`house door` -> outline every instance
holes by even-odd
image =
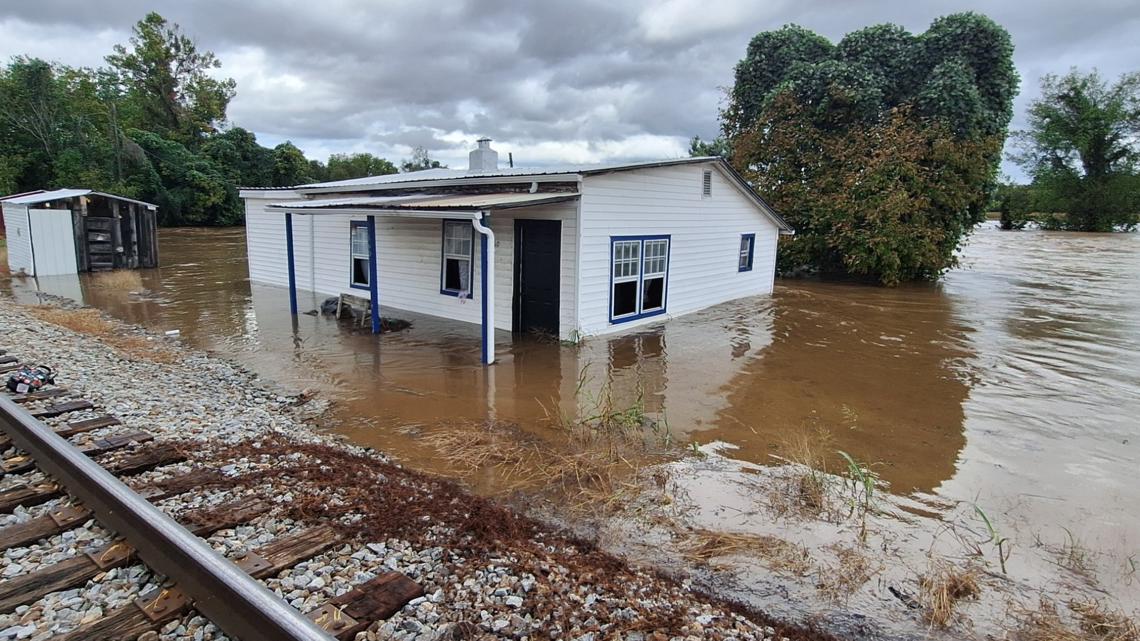
[[[559,333],[560,263],[561,221],[518,219],[515,223],[514,327],[516,332],[525,333],[539,332],[557,337]]]

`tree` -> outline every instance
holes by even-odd
[[[106,60],[116,73],[120,90],[136,108],[136,121],[131,123],[138,128],[160,134],[192,146],[198,144],[226,118],[226,110],[235,93],[236,83],[231,79],[220,80],[210,76],[209,71],[220,67],[221,63],[212,52],[198,50],[192,39],[182,33],[179,26],[168,22],[159,14],[151,12],[136,24],[128,46],[116,45]]]
[[[446,167],[438,161],[430,158],[427,150],[423,147],[416,146],[413,151],[412,158],[404,161],[401,165],[401,171],[406,172],[420,171],[427,169],[442,168]]]
[[[330,156],[327,165],[327,176],[326,180],[333,181],[398,173],[399,169],[394,164],[387,160],[368,153],[355,153],[351,154],[334,154]]]
[[[915,36],[895,25],[877,25],[849,33],[837,45],[794,25],[756,35],[736,68],[735,83],[722,116],[722,128],[736,168],[754,179],[762,195],[786,203],[784,215],[807,225],[807,233],[782,244],[780,265],[786,270],[801,269],[858,274],[892,285],[902,280],[934,278],[953,263],[953,251],[975,223],[980,221],[993,187],[1018,82],[1008,33],[990,19],[970,12],[937,19],[925,33]],[[864,200],[850,203],[849,215],[867,227],[857,231],[849,227],[852,219],[833,208],[858,192]],[[845,159],[854,149],[866,154],[867,173],[860,174]],[[880,203],[888,209],[879,217],[866,210],[866,203]],[[896,242],[895,234],[910,234],[915,244]],[[899,140],[925,145],[910,151]],[[894,260],[881,252],[888,250],[901,252]],[[907,215],[897,208],[905,205],[914,209]],[[814,208],[808,211],[791,211],[792,206]],[[757,141],[773,143],[766,150]],[[870,243],[858,249],[853,242]]]
[[[1020,152],[1013,156],[1033,178],[1035,184],[1053,204],[1052,210],[1063,212],[1065,216],[1049,216],[1042,220],[1047,227],[1083,231],[1111,231],[1117,228],[1133,229],[1138,222],[1137,213],[1140,209],[1140,195],[1137,191],[1137,161],[1140,157],[1140,73],[1125,74],[1111,86],[1094,70],[1086,75],[1074,69],[1064,76],[1046,75],[1041,79],[1041,96],[1029,108],[1029,129],[1016,133]]]
[[[204,155],[214,161],[234,184],[245,187],[263,187],[272,186],[274,181],[274,151],[257,144],[256,135],[240,127],[235,127],[209,137],[203,145],[201,150]]]
[[[150,179],[145,181],[148,189],[144,196],[158,206],[162,224],[167,225],[230,225],[240,223],[243,215],[235,184],[227,179],[226,173],[208,158],[194,153],[180,143],[151,132],[130,129],[129,136],[146,155],[141,159],[142,170],[134,172]]]
[[[690,157],[703,157],[716,156],[726,158],[731,157],[731,149],[728,144],[728,142],[723,136],[719,136],[711,141],[704,141],[698,136],[694,136],[690,141],[690,146],[689,153]]]
[[[825,274],[848,274],[894,286],[903,281],[935,278],[955,263],[955,251],[962,235],[975,221],[968,211],[979,194],[973,185],[989,173],[988,150],[976,149],[980,143],[1000,147],[999,139],[981,143],[959,140],[946,125],[918,117],[911,108],[892,109],[879,123],[843,133],[813,126],[814,112],[786,93],[773,100],[756,126],[738,138],[732,163],[746,168],[745,175],[798,232],[782,246],[778,257],[780,270],[786,273],[806,269]]]
[[[289,140],[276,146],[273,150],[273,170],[272,174],[273,186],[278,187],[286,187],[304,184],[312,182],[309,162],[305,157],[302,151]]]

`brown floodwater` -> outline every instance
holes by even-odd
[[[1009,521],[1041,528],[1068,528],[1090,545],[1140,552],[1140,234],[1068,234],[1037,231],[1000,232],[987,225],[978,229],[962,252],[961,265],[937,284],[894,288],[795,280],[777,282],[774,295],[736,301],[652,327],[570,346],[499,333],[501,361],[489,370],[480,366],[478,327],[385,309],[385,314],[413,321],[412,329],[375,338],[318,315],[289,316],[287,291],[248,282],[243,229],[163,229],[160,234],[162,268],[139,272],[144,294],[97,288],[87,276],[11,282],[16,297],[32,301],[36,289],[79,299],[156,330],[178,330],[187,343],[234,359],[266,377],[293,388],[313,388],[335,399],[341,431],[357,442],[386,450],[411,466],[447,472],[445,464],[417,438],[422,429],[453,421],[498,419],[550,437],[550,415],[579,411],[609,387],[618,405],[642,399],[647,411],[666,418],[673,435],[685,441],[731,443],[731,456],[763,464],[782,452],[789,435],[803,429],[830,431],[836,448],[871,462],[896,493],[916,499],[935,511],[950,501],[973,501]],[[302,293],[302,309],[316,309],[319,298]]]

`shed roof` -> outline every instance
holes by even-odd
[[[20,205],[32,205],[83,196],[94,195],[142,205],[152,209],[157,209],[157,206],[150,203],[120,196],[87,189],[59,189],[57,190],[47,191],[6,199],[5,202]]]
[[[295,201],[270,204],[268,208],[285,211],[313,214],[322,212],[333,213],[343,213],[351,211],[366,211],[379,213],[434,212],[446,213],[463,212],[474,213],[482,211],[523,207],[570,201],[578,198],[579,194],[575,192],[555,193],[528,193],[511,192],[503,193],[457,195],[453,194],[426,194],[394,196],[353,197],[332,199]]]

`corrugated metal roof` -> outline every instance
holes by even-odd
[[[328,182],[307,184],[289,188],[301,190],[337,188],[343,187],[350,188],[379,185],[389,185],[427,181],[476,179],[481,178],[592,174],[668,165],[687,164],[716,160],[716,157],[693,157],[676,159],[618,163],[581,165],[566,165],[543,167],[517,168],[504,168],[492,171],[478,172],[457,169],[439,168],[406,173],[391,174]]]
[[[158,209],[155,205],[146,202],[111,194],[85,189],[57,189],[59,190],[47,191],[8,199],[4,202],[20,205],[29,205],[38,204],[82,196],[95,195],[138,204],[145,206],[152,209]]]
[[[471,212],[548,204],[576,199],[580,195],[575,192],[557,193],[513,193],[506,193],[456,195],[452,194],[436,195],[415,195],[388,197],[367,197],[296,201],[269,204],[269,208],[292,211],[306,211],[313,214],[319,211],[336,212],[347,210],[369,210],[398,212],[403,211],[466,211]]]
[[[24,205],[37,204],[91,194],[92,190],[74,189],[59,189],[10,199],[6,201],[13,204]]]

